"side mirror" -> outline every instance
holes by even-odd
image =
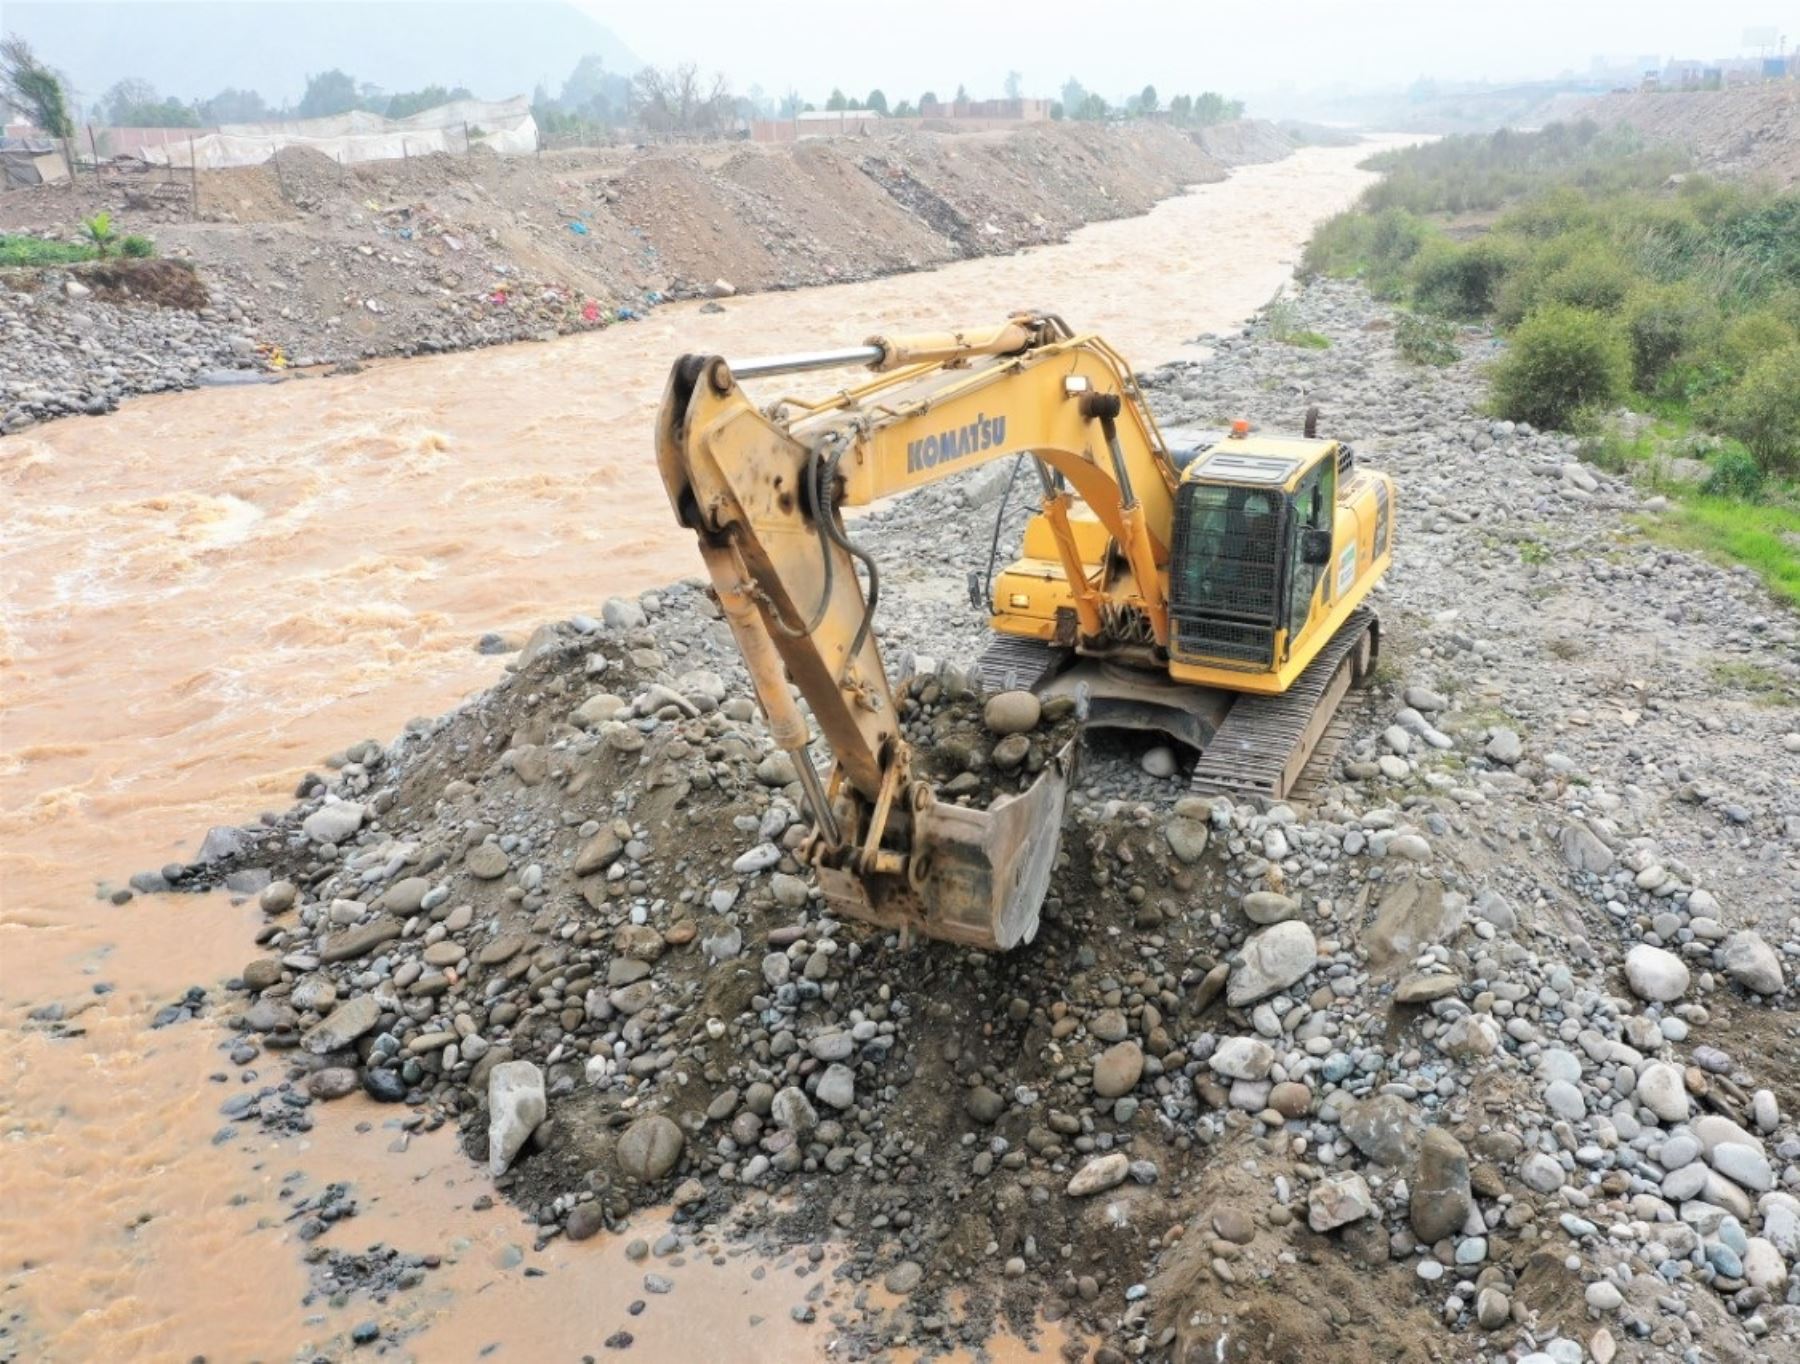
[[[1332,538],[1330,530],[1308,528],[1302,530],[1301,556],[1303,564],[1310,567],[1323,567],[1329,564],[1332,556]]]

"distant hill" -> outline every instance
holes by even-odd
[[[230,87],[255,89],[274,105],[299,98],[308,74],[335,68],[390,91],[462,84],[486,99],[529,93],[538,81],[555,93],[583,54],[600,54],[608,70],[628,75],[644,65],[606,25],[566,3],[485,1],[412,4],[381,0],[353,3],[132,3],[8,0],[0,8],[0,27],[29,41],[43,59],[67,75],[82,101],[96,100],[113,82],[130,77],[148,80],[161,94],[189,101]]]

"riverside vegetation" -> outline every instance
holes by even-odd
[[[1411,306],[1401,325],[1401,350],[1424,364],[1453,357],[1456,324],[1491,321],[1512,344],[1490,370],[1490,402],[1497,416],[1580,433],[1594,462],[1652,485],[1675,504],[1656,529],[1663,538],[1749,564],[1781,597],[1800,600],[1800,193],[1692,174],[1686,153],[1584,121],[1533,132],[1458,137],[1380,154],[1367,164],[1386,173],[1351,210],[1325,223],[1306,252],[1306,271],[1362,278],[1379,296]]]

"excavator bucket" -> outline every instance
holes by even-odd
[[[1075,770],[1077,742],[1072,740],[1057,752],[1026,791],[997,799],[986,811],[925,798],[912,811],[907,875],[868,879],[849,870],[820,865],[816,870],[827,902],[845,915],[991,951],[1004,951],[1033,940],[1055,865],[1068,789]]]

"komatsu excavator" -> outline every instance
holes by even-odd
[[[862,347],[733,363],[712,355],[685,355],[675,364],[658,418],[657,461],[678,520],[692,532],[777,744],[792,756],[814,825],[805,852],[833,909],[865,921],[997,951],[1031,940],[1054,865],[1075,745],[1062,748],[1029,789],[979,810],[940,800],[916,771],[874,629],[880,567],[855,541],[840,513],[998,460],[1031,457],[1042,503],[1025,530],[1021,556],[991,582],[991,643],[976,671],[988,690],[1077,691],[1090,722],[1162,729],[1198,752],[1192,789],[1244,798],[1283,799],[1333,744],[1332,718],[1345,692],[1371,674],[1379,629],[1365,599],[1392,562],[1394,484],[1387,475],[1358,467],[1348,444],[1318,437],[1309,412],[1304,436],[1160,431],[1129,365],[1098,336],[1074,334],[1056,315],[1021,314],[989,329],[872,339]],[[759,408],[740,382],[858,364],[876,377],[813,401],[786,396]],[[806,701],[835,762],[821,779],[789,680]]]

